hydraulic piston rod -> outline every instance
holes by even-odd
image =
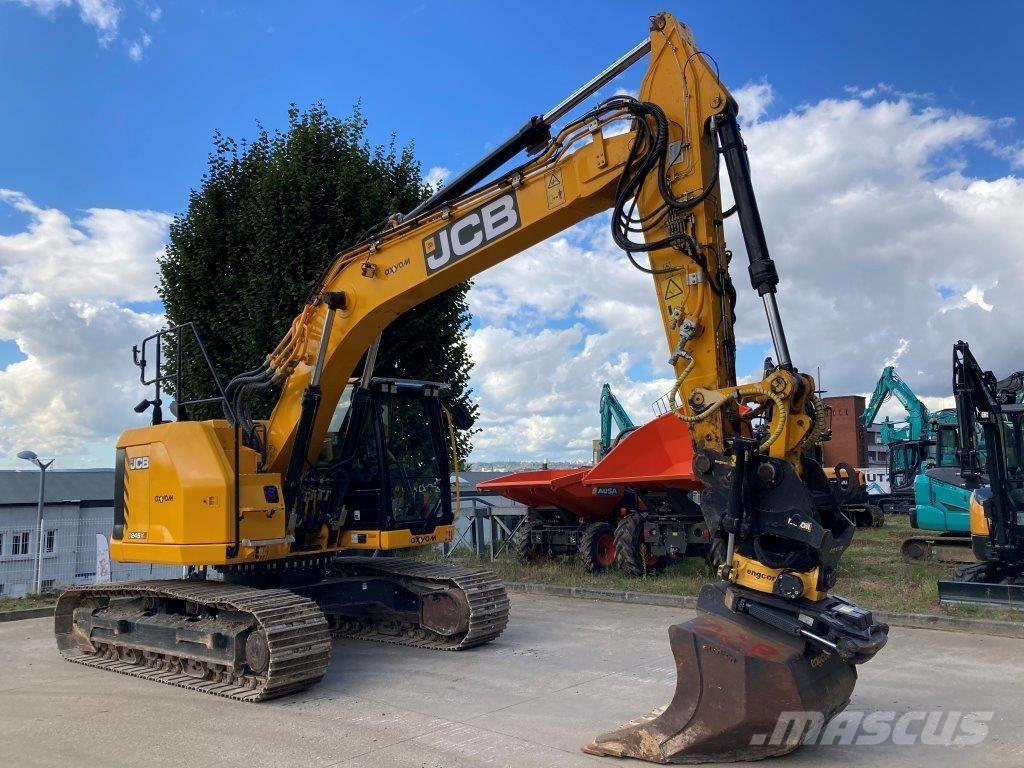
[[[775,295],[779,279],[774,262],[769,253],[767,243],[752,184],[748,158],[736,117],[736,105],[730,101],[725,112],[715,118],[715,125],[727,169],[749,261],[749,274],[752,286],[762,298],[778,364],[784,368],[791,368],[791,358]]]
[[[543,115],[544,122],[549,126],[569,112],[602,87],[650,52],[650,40],[646,39],[640,43],[566,97]]]
[[[533,116],[517,133],[407,214],[402,217],[407,220],[436,209],[445,203],[465,194],[521,152],[534,150],[545,145],[550,138],[550,128],[552,124],[640,59],[650,51],[650,41],[645,39],[541,116]]]

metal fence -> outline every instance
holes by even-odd
[[[447,558],[460,549],[464,549],[480,557],[488,556],[492,561],[507,548],[515,532],[525,519],[526,507],[511,502],[497,503],[478,497],[463,497],[456,511],[456,536],[453,542],[442,546],[443,555]]]
[[[0,596],[17,598],[32,594],[56,591],[69,586],[96,583],[98,570],[102,581],[108,568],[110,581],[179,578],[183,572],[179,566],[122,563],[110,561],[104,551],[110,538],[112,525],[109,519],[57,517],[44,519],[38,532],[33,524],[0,526]],[[461,549],[482,557],[495,558],[505,550],[525,514],[525,507],[510,502],[502,504],[479,498],[463,497],[456,513],[456,536],[453,542],[442,547],[445,558]],[[98,558],[98,535],[102,536]]]
[[[80,518],[46,518],[37,532],[32,525],[0,526],[0,596],[21,597],[39,592],[47,592],[78,584],[94,583],[97,579],[97,533],[109,541],[112,523]],[[102,559],[109,563],[110,581],[173,578],[181,575],[181,567],[109,562],[109,558]]]

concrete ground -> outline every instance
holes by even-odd
[[[276,766],[343,766],[375,768],[569,768],[573,766],[628,768],[644,764],[583,755],[578,747],[596,734],[670,701],[675,677],[665,628],[693,614],[673,609],[515,594],[512,620],[506,633],[491,645],[461,653],[441,653],[354,641],[335,641],[330,671],[320,685],[300,695],[259,705],[238,703],[67,663],[60,659],[51,639],[50,619],[0,623],[0,764],[14,766],[148,766]],[[988,737],[978,746],[806,746],[773,766],[822,766],[1001,766],[1024,764],[1024,671],[1020,663],[1024,641],[966,634],[893,628],[888,648],[863,669],[851,710],[994,710]]]

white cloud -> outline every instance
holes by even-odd
[[[473,385],[480,409],[474,456],[480,459],[555,458],[589,459],[598,424],[597,410],[601,384],[608,381],[633,418],[644,422],[651,414],[651,404],[671,387],[664,339],[650,278],[631,267],[611,243],[608,215],[602,215],[532,248],[477,277],[470,295],[471,310],[479,326],[470,336],[470,349],[474,360]]]
[[[101,44],[105,45],[116,38],[121,11],[119,5],[112,0],[76,0],[82,20],[96,29]]]
[[[162,16],[162,9],[158,6],[149,4],[143,0],[136,0],[134,6],[124,4],[118,0],[6,0],[30,9],[51,20],[56,19],[58,10],[68,8],[76,8],[81,21],[95,30],[99,44],[103,47],[107,47],[119,37],[121,24],[127,18],[130,22],[133,18],[142,22],[156,24]],[[151,36],[144,30],[140,30],[139,38],[125,45],[129,56],[133,61],[140,62],[146,49],[151,41]]]
[[[0,188],[0,201],[29,216],[30,220],[25,230],[11,235],[0,235],[0,294],[19,292],[37,292],[47,296],[65,299],[147,301],[155,299],[157,257],[162,253],[164,240],[171,217],[166,213],[98,208],[89,209],[75,222],[61,210],[42,208],[20,192]]]
[[[433,166],[428,171],[424,180],[426,184],[435,190],[439,189],[447,180],[451,175],[451,169],[441,166]]]
[[[911,100],[929,100],[934,98],[933,93],[912,91],[898,89],[890,83],[880,82],[873,86],[865,87],[854,85],[848,85],[843,88],[844,92],[849,95],[861,100],[868,100],[878,97],[892,97]]]
[[[765,80],[758,83],[749,83],[733,91],[732,94],[739,107],[739,117],[745,124],[756,123],[763,116],[774,99],[774,92],[772,86]]]
[[[886,83],[768,117],[775,91],[764,81],[737,90],[756,191],[770,246],[782,277],[779,299],[795,363],[805,371],[820,367],[830,394],[869,393],[886,360],[898,361],[900,374],[931,408],[950,406],[952,344],[959,338],[968,339],[982,364],[1002,375],[1022,367],[1016,329],[1024,326],[1024,272],[1018,265],[1024,246],[1024,181],[1010,174],[1013,144],[999,140],[1006,121],[920,103],[928,94],[902,93]],[[635,418],[649,418],[649,403],[670,386],[666,345],[649,278],[633,270],[609,239],[603,215],[532,249],[478,277],[470,299],[477,326],[471,337],[477,363],[472,382],[481,406],[481,434],[476,437],[476,460],[511,458],[587,458],[598,429],[597,402],[601,382],[610,381]],[[737,334],[750,353],[768,343],[762,307],[749,286],[742,238],[734,216],[727,221],[727,238],[735,254],[733,277],[740,295]],[[996,178],[972,177],[965,156],[978,148],[1006,161],[1006,175]],[[741,378],[758,372],[740,369]]]
[[[833,393],[868,391],[884,362],[901,344],[900,373],[919,394],[940,397],[950,392],[950,351],[957,338],[969,338],[983,364],[1000,372],[1015,369],[1019,346],[1009,329],[1020,326],[1024,310],[1014,297],[1024,291],[1024,275],[1017,265],[1024,241],[1024,223],[1019,214],[1024,201],[1024,182],[1011,175],[993,179],[973,178],[965,172],[964,152],[974,146],[995,151],[993,132],[1001,121],[932,107],[918,108],[907,98],[869,103],[861,99],[826,100],[747,127],[744,132],[769,243],[783,279],[780,296],[791,348],[798,364],[809,370],[820,364]],[[745,289],[741,291],[739,333],[743,339],[764,338],[756,298]],[[737,225],[730,218],[726,231],[740,264],[746,259]]]
[[[34,10],[47,17],[53,17],[58,7],[66,7],[77,6],[81,20],[95,29],[100,44],[106,46],[117,37],[119,23],[122,11],[118,3],[113,0],[9,0]]]
[[[24,448],[59,457],[61,466],[111,465],[114,440],[123,428],[141,421],[130,408],[143,397],[129,348],[162,325],[161,314],[131,309],[126,302],[155,300],[156,258],[166,237],[170,215],[146,211],[89,208],[77,222],[59,210],[40,207],[22,193],[0,189],[0,200],[30,217],[23,231],[0,238],[0,340],[13,341],[25,358],[0,369],[0,466],[15,466],[14,453]]]
[[[29,447],[41,455],[57,456],[61,466],[72,467],[93,464],[112,466],[115,440],[122,429],[141,422],[131,409],[143,396],[131,358],[130,347],[162,325],[160,314],[140,313],[108,301],[64,301],[33,293],[8,295],[0,300],[0,338],[15,341],[26,359],[10,364],[0,372],[0,465],[16,466],[16,451]]]
[[[899,338],[895,348],[890,356],[885,359],[883,367],[892,366],[896,366],[899,361],[906,352],[909,347],[910,343],[909,339],[903,338]]]
[[[150,45],[151,41],[150,35],[141,30],[140,37],[129,46],[129,57],[134,61],[139,63],[142,59],[144,54],[144,50]]]

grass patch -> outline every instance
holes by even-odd
[[[972,606],[945,606],[938,603],[937,580],[952,578],[954,565],[941,563],[907,564],[900,555],[900,545],[906,537],[921,533],[910,527],[905,516],[889,516],[883,528],[858,529],[840,564],[840,576],[835,592],[867,608],[892,612],[990,619],[1023,622],[1022,612]],[[714,578],[710,568],[700,558],[686,558],[657,576],[629,577],[616,570],[601,574],[589,574],[569,557],[525,566],[506,553],[486,565],[505,580],[546,584],[669,594],[696,595],[701,586]],[[453,558],[477,561],[468,551],[462,549]]]
[[[32,595],[20,598],[8,597],[4,597],[0,596],[0,613],[46,607],[51,607],[55,605],[58,595],[54,593],[55,594]]]

